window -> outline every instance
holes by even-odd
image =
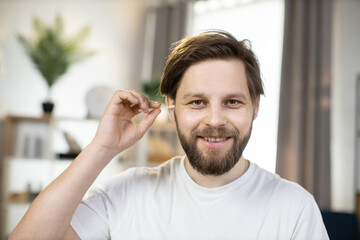
[[[218,29],[228,31],[240,40],[247,39],[251,41],[253,49],[259,60],[265,89],[265,97],[261,97],[260,107],[258,118],[254,121],[252,135],[244,154],[245,158],[250,160],[271,172],[275,171],[277,141],[279,96],[283,34],[284,12],[284,0],[210,0],[208,1],[198,1],[194,3],[190,30],[190,35],[195,35],[205,30]]]

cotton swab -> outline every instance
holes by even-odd
[[[175,108],[175,105],[168,105],[170,106],[165,106],[159,108],[161,109],[170,109]]]
[[[175,105],[170,105],[168,106],[164,106],[157,109],[171,109],[175,108]],[[143,112],[142,109],[137,110],[140,112]],[[152,108],[155,109],[157,108]]]

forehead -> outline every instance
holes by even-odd
[[[250,95],[247,83],[246,73],[244,64],[241,60],[235,59],[226,60],[218,59],[208,60],[197,63],[189,67],[185,72],[180,83],[177,93],[177,98],[187,97],[192,94],[197,95],[211,96],[236,95],[242,95],[246,98],[250,99]]]

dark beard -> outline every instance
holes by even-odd
[[[185,135],[181,131],[178,126],[177,120],[175,115],[176,124],[179,138],[181,144],[187,156],[192,167],[198,172],[203,175],[219,176],[224,174],[231,170],[236,164],[240,159],[250,137],[252,126],[251,125],[249,130],[243,138],[240,138],[240,134],[236,129],[232,130],[229,130],[223,127],[216,128],[208,127],[201,129],[196,129],[191,132],[190,139],[187,139]],[[217,149],[209,149],[205,151],[200,151],[197,146],[197,143],[199,136],[215,136],[221,138],[229,137],[233,138],[233,144],[230,150],[225,153],[221,150]]]

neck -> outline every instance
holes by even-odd
[[[222,186],[233,181],[238,178],[242,175],[244,174],[248,167],[248,161],[243,158],[243,155],[233,168],[228,172],[224,174],[219,176],[215,176],[203,175],[196,171],[191,165],[187,157],[185,160],[185,168],[189,175],[195,182],[201,186],[208,188],[213,188]]]

